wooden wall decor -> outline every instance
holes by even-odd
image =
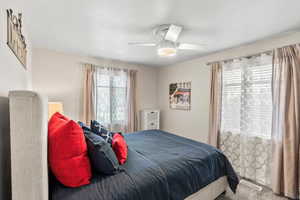
[[[21,63],[24,67],[26,70],[27,54],[27,48],[25,40],[25,38],[22,33],[22,14],[20,13],[16,16],[17,15],[13,15],[13,13],[12,9],[8,9],[7,12],[7,44]]]

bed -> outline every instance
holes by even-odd
[[[201,199],[210,200],[214,199],[226,190],[227,184],[234,192],[238,183],[238,179],[231,165],[225,156],[218,150],[206,144],[201,143],[165,132],[157,130],[152,130],[126,134],[125,138],[128,144],[129,150],[128,159],[125,165],[123,165],[124,171],[112,176],[105,176],[98,174],[94,174],[91,184],[78,188],[71,188],[65,187],[51,177],[49,182],[47,159],[47,98],[35,92],[25,91],[14,91],[9,94],[10,103],[11,144],[12,188],[12,199],[15,200],[96,200],[163,200],[197,200]]]

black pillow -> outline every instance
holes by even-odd
[[[84,134],[86,138],[88,148],[88,152],[90,160],[92,164],[93,169],[97,172],[109,175],[118,173],[118,172],[122,171],[120,166],[119,165],[117,158],[112,148],[111,147],[101,136],[97,135],[90,131],[86,130],[84,130]]]
[[[95,120],[91,120],[91,129],[93,133],[95,133],[100,136],[108,143],[111,145],[112,145],[112,143],[113,133],[109,132],[106,128],[97,121]]]

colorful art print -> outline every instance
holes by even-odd
[[[171,109],[184,110],[190,110],[191,108],[191,82],[183,82],[181,83],[171,83],[169,87],[169,104]]]

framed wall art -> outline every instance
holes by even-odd
[[[14,54],[24,67],[26,70],[27,56],[27,44],[26,46],[25,38],[22,33],[22,15],[20,12],[17,16],[13,14],[13,13],[12,9],[8,9],[7,12],[7,44]]]
[[[171,83],[169,86],[169,104],[171,109],[182,110],[190,110],[191,108],[191,82],[182,82],[180,83]]]

